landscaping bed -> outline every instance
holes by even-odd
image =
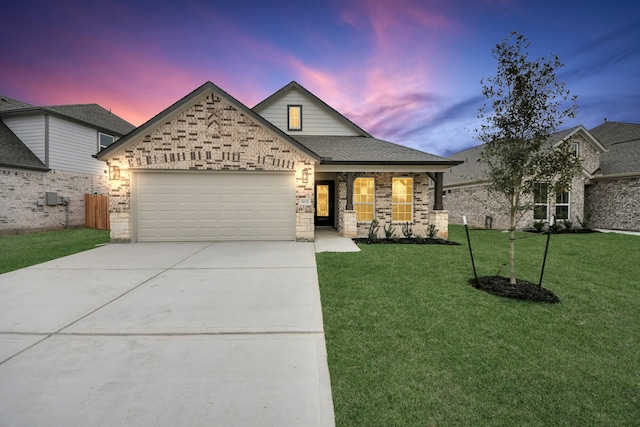
[[[448,240],[435,238],[396,238],[386,239],[388,238],[380,239],[356,238],[351,239],[357,244],[424,244],[447,245],[451,245],[456,246],[461,244],[459,243]]]
[[[484,276],[478,278],[478,282],[473,278],[469,279],[468,283],[472,286],[478,289],[494,295],[510,298],[538,302],[556,303],[560,301],[558,297],[551,291],[543,287],[528,281],[518,279],[515,285],[512,285],[509,278],[500,276]]]

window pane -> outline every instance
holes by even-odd
[[[539,220],[547,219],[547,205],[536,205],[534,208],[534,219]]]
[[[548,188],[546,184],[544,184],[538,183],[534,185],[534,203],[545,203],[547,202],[548,194]]]
[[[357,222],[371,222],[374,217],[375,185],[374,178],[357,178],[354,182],[354,192],[353,196],[354,200],[354,209],[356,210]]]
[[[561,192],[563,193],[558,193],[556,197],[556,203],[565,204],[569,203],[569,192]]]
[[[290,129],[301,129],[301,106],[289,106],[288,109],[289,122],[288,127]]]
[[[413,222],[413,178],[392,178],[392,221],[399,222]]]
[[[556,206],[556,219],[568,219],[569,211],[569,206],[565,205],[560,205],[562,206]]]
[[[115,140],[116,139],[112,136],[107,134],[101,133],[99,133],[99,143],[100,147],[98,148],[102,149],[112,144]]]
[[[320,217],[329,217],[329,185],[317,185],[316,188],[317,207],[317,211],[316,215]]]

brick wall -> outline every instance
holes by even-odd
[[[56,192],[59,197],[69,197],[69,227],[84,227],[85,218],[84,195],[96,192],[100,194],[108,194],[108,184],[106,176],[102,176],[54,170],[48,172],[26,171],[0,169],[0,234],[9,234],[33,231],[65,228],[67,214],[65,205],[48,206],[44,202],[45,192]],[[38,200],[43,200],[42,204],[38,205]]]
[[[306,183],[296,178],[296,200],[303,198],[313,199],[315,161],[295,149],[292,145],[246,115],[212,92],[201,97],[189,108],[148,133],[132,144],[127,146],[126,150],[108,159],[108,164],[120,167],[121,179],[111,183],[111,225],[119,230],[117,236],[112,233],[112,240],[125,241],[132,238],[131,215],[112,215],[131,213],[131,170],[151,169],[156,170],[253,171],[295,171],[297,178],[301,178],[303,170],[307,172],[308,179]],[[301,205],[297,202],[296,219],[297,238],[307,241],[313,234],[313,227],[307,219],[314,214],[313,205]]]
[[[425,238],[428,234],[430,206],[429,189],[429,176],[425,173],[373,173],[361,175],[368,177],[373,177],[375,181],[375,217],[380,224],[379,236],[384,237],[384,226],[391,222],[392,212],[392,177],[413,177],[413,219],[412,232]],[[343,233],[344,227],[344,210],[346,206],[346,184],[345,180],[338,180],[338,191],[339,208],[338,217],[338,230]],[[357,223],[357,236],[366,236],[370,227],[370,223]],[[394,223],[396,236],[402,237],[402,223]]]
[[[444,207],[449,213],[449,221],[453,224],[463,224],[463,215],[466,215],[469,226],[483,228],[487,223],[487,217],[491,217],[491,227],[498,229],[509,229],[509,206],[502,196],[489,194],[485,185],[478,184],[461,187],[448,188],[444,190],[443,203]],[[570,196],[570,219],[575,227],[579,226],[576,216],[582,219],[584,215],[584,196],[585,180],[582,176],[573,180]],[[518,223],[517,227],[521,229],[532,228],[534,222],[533,211],[529,211],[522,216]],[[550,196],[549,205],[549,216],[555,215],[555,198]]]
[[[612,229],[640,231],[640,176],[626,178],[594,180],[592,184],[586,187],[585,206],[592,213],[591,228]]]

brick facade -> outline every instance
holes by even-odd
[[[313,240],[313,204],[300,205],[299,200],[304,198],[313,200],[315,160],[308,157],[284,140],[237,109],[215,93],[209,93],[192,102],[187,110],[167,119],[165,123],[152,129],[127,146],[125,150],[115,154],[108,159],[108,165],[119,166],[121,175],[119,181],[112,181],[110,206],[112,231],[112,241],[130,241],[133,237],[133,227],[131,213],[131,170],[245,171],[296,171],[296,238],[300,240]],[[302,181],[303,171],[307,177],[307,183]]]
[[[96,175],[54,170],[46,172],[0,169],[0,234],[8,234],[65,228],[66,226],[73,227],[81,227],[85,225],[85,214],[84,195],[93,193],[108,194],[109,187],[106,175]],[[68,208],[69,217],[67,225],[67,207],[61,204],[57,205],[47,205],[44,201],[46,192],[55,192],[60,197],[70,197]]]
[[[444,208],[449,212],[449,221],[454,224],[463,224],[463,215],[466,215],[469,226],[483,228],[490,226],[494,228],[501,229],[509,229],[509,207],[507,201],[502,199],[502,195],[489,195],[485,184],[478,182],[471,182],[466,184],[445,185],[443,199]],[[576,217],[583,218],[585,202],[585,187],[589,182],[586,174],[573,179],[571,184],[569,220],[573,223],[573,227],[579,227]],[[599,166],[599,153],[581,134],[575,134],[569,141],[578,143],[578,152],[584,170],[588,175],[596,172]],[[523,215],[518,222],[517,227],[521,229],[532,228],[534,221],[532,210]],[[548,217],[555,216],[555,197],[550,197],[548,208]]]
[[[611,178],[594,180],[591,185],[586,186],[586,209],[592,213],[591,222],[591,228],[630,230],[640,231],[640,176],[629,177],[612,179]]]
[[[363,177],[373,177],[375,181],[375,217],[380,224],[379,236],[384,237],[384,226],[391,222],[392,212],[392,177],[413,177],[413,217],[412,230],[415,235],[427,236],[430,222],[429,189],[429,176],[425,173],[372,173],[370,174],[362,174]],[[344,215],[346,204],[346,182],[338,179],[338,230],[343,234],[345,227]],[[367,236],[371,223],[357,223],[357,235],[361,237]],[[393,223],[395,227],[395,234],[402,238],[402,223]]]
[[[468,225],[472,227],[483,228],[509,229],[509,207],[507,201],[502,199],[500,195],[491,195],[487,190],[486,185],[478,184],[476,185],[446,189],[443,198],[443,206],[449,213],[449,222],[455,224],[463,225],[463,214],[467,217]],[[584,200],[585,178],[580,177],[573,180],[570,196],[569,220],[573,223],[573,227],[579,226],[576,216],[582,219],[584,215]],[[533,228],[533,211],[529,211],[523,215],[518,222],[517,228],[522,229]],[[554,197],[550,197],[548,207],[548,217],[555,216],[556,202]]]

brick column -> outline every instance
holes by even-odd
[[[344,221],[343,230],[343,236],[351,238],[357,237],[357,219],[355,210],[344,210],[344,216],[343,223]]]
[[[430,224],[434,224],[438,231],[435,237],[443,239],[448,239],[448,211],[444,210],[431,210],[429,216]]]

